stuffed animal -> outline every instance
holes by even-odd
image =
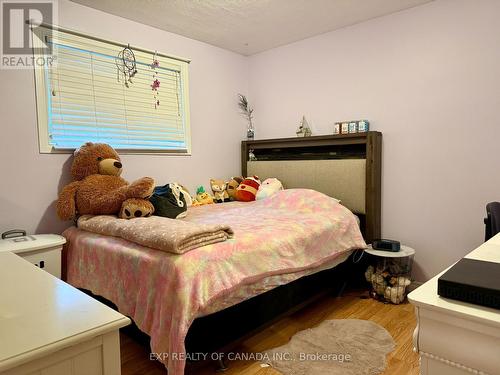
[[[221,203],[230,201],[228,193],[226,189],[227,187],[226,183],[222,180],[216,179],[210,179],[210,183],[211,187],[214,197],[214,202],[217,203]]]
[[[265,180],[264,180],[261,185],[260,185],[256,195],[256,199],[258,200],[266,198],[272,195],[281,190],[283,190],[283,186],[282,184],[278,179],[274,178],[269,178]]]
[[[390,280],[389,283],[390,285],[395,286],[408,286],[411,284],[411,280],[409,278],[402,276],[397,277],[393,276]]]
[[[256,194],[261,183],[257,175],[252,177],[248,177],[243,180],[236,190],[236,200],[245,202],[254,201]]]
[[[187,207],[189,207],[193,205],[193,200],[188,189],[184,186],[181,184],[177,184],[180,186],[180,190],[182,193],[186,202]]]
[[[131,198],[126,201],[126,204],[122,204],[118,217],[125,219],[130,219],[136,217],[148,217],[152,215],[156,208],[152,208],[149,200],[143,199]],[[136,216],[138,211],[143,214]]]
[[[372,284],[372,289],[375,293],[375,297],[379,298],[383,297],[385,300],[390,301],[395,304],[399,304],[404,301],[406,294],[406,287],[411,284],[411,280],[404,276],[392,276],[389,272],[379,269],[375,270],[375,268],[370,265],[365,272],[365,279]]]
[[[209,194],[205,192],[205,190],[203,186],[199,186],[197,190],[196,200],[194,201],[193,202],[193,206],[196,206],[208,204],[213,204],[214,202],[213,198]]]
[[[384,297],[385,299],[389,301],[389,300],[394,304],[398,304],[402,303],[405,299],[406,293],[405,294],[406,288],[405,286],[395,286],[389,287],[388,285],[385,290]]]
[[[155,209],[155,215],[173,219],[186,217],[187,213],[187,206],[185,198],[180,185],[176,183],[170,183],[163,186],[156,187],[153,194],[149,199]]]
[[[231,201],[233,201],[237,200],[236,197],[236,190],[239,185],[243,180],[243,177],[232,177],[231,180],[230,180],[226,182],[227,188],[227,192]]]
[[[154,180],[148,177],[144,177],[130,184],[120,177],[122,170],[122,164],[116,151],[109,145],[88,142],[75,152],[71,170],[73,181],[64,187],[60,193],[56,207],[58,216],[63,220],[71,220],[78,214],[119,214],[123,218],[141,217],[151,215],[155,209],[147,199],[152,194],[154,187]]]
[[[376,295],[384,295],[386,287],[387,287],[387,282],[380,269],[376,271],[374,267],[370,265],[365,272],[365,277],[368,282],[371,283],[373,291],[374,291]]]
[[[390,301],[395,304],[399,304],[403,302],[405,298],[406,294],[406,288],[411,284],[411,280],[407,277],[403,276],[392,276],[389,281],[390,286],[387,286],[384,293],[384,298]]]
[[[170,189],[175,199],[177,204],[179,207],[183,207],[185,209],[187,206],[185,198],[182,187],[177,183],[171,183],[167,185]]]

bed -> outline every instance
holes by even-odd
[[[234,231],[234,239],[202,247],[181,255],[171,254],[151,249],[122,239],[70,228],[64,234],[67,239],[67,281],[73,285],[109,300],[123,313],[131,317],[139,329],[150,336],[152,351],[157,359],[164,363],[172,375],[183,375],[187,357],[185,353],[213,351],[269,321],[276,316],[310,299],[332,271],[340,268],[355,249],[363,248],[365,244],[355,215],[343,204],[318,191],[307,189],[315,186],[293,186],[293,179],[283,173],[285,186],[293,187],[265,200],[251,203],[238,202],[190,208],[186,220],[199,224],[228,223]],[[366,193],[371,185],[364,177],[361,189],[352,185],[346,189],[356,191],[350,204],[357,205],[366,239],[367,225],[372,225],[370,234],[377,233],[370,210],[366,210]],[[367,177],[367,161],[373,152],[354,155],[330,160],[356,160],[358,164],[344,164],[355,168],[349,174],[359,179],[360,169]],[[247,160],[249,171],[256,166],[261,175],[276,173],[276,164],[263,165]],[[274,162],[269,154],[284,156],[272,148],[261,147],[261,152],[252,151],[261,161]],[[340,140],[345,147],[349,138],[331,138],[334,144]],[[259,146],[244,142],[241,149],[248,155],[249,146]],[[349,193],[342,195],[342,188],[336,194],[349,202]],[[359,151],[359,136],[351,138]],[[317,178],[311,180],[318,186],[326,183]],[[321,142],[323,152],[325,138],[311,136]],[[339,172],[333,172],[328,178],[340,177]],[[333,170],[347,172],[344,166]],[[365,139],[378,134],[370,132]],[[298,157],[295,149],[291,154]],[[304,157],[312,155],[309,150]]]

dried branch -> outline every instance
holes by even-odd
[[[245,116],[251,127],[252,125],[253,113],[254,109],[249,107],[249,104],[247,99],[245,95],[239,94],[238,95],[239,99],[238,103],[238,107],[239,107],[243,116]]]

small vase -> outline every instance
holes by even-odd
[[[255,131],[253,127],[254,126],[249,126],[247,129],[247,139],[249,140],[253,140],[255,135]]]

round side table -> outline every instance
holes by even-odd
[[[415,254],[415,250],[409,246],[401,245],[401,250],[397,252],[393,252],[380,250],[374,250],[370,244],[364,251],[373,258],[365,273],[365,278],[371,285],[371,290],[370,295],[376,299],[397,304],[402,303],[406,297],[406,290],[411,282],[411,275],[413,260]]]

